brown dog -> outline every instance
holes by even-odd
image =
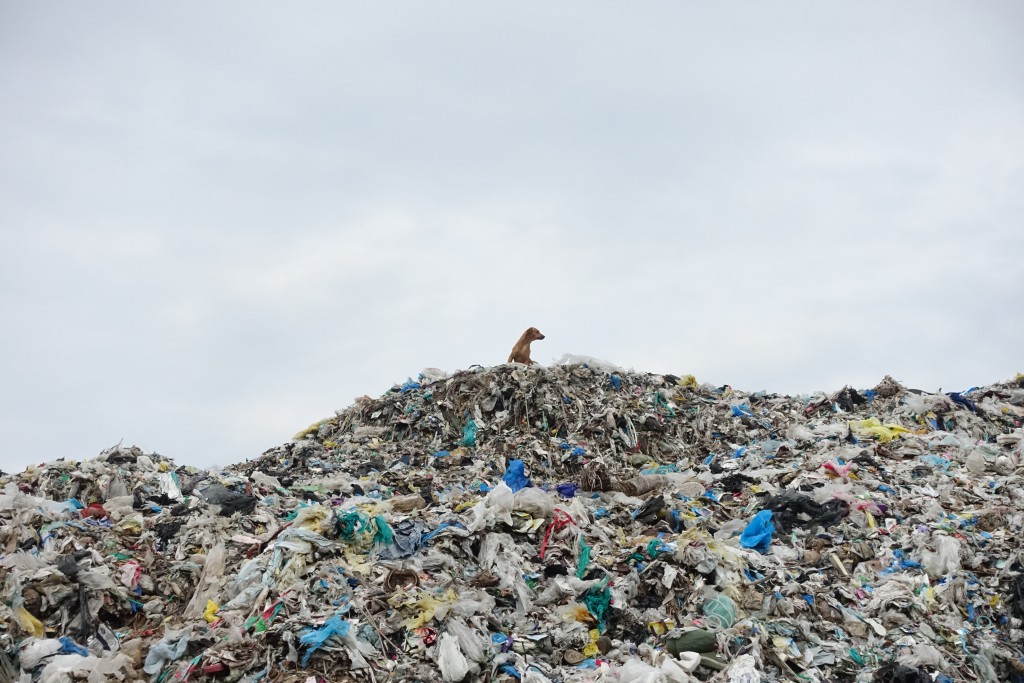
[[[546,337],[535,327],[530,327],[522,335],[513,348],[507,362],[509,363],[516,362],[528,365],[536,364],[530,357],[530,345],[533,340],[542,340]]]

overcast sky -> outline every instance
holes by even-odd
[[[248,1],[211,3],[4,3],[0,17],[0,466],[7,471],[60,457],[85,459],[122,440],[193,465],[227,464],[255,456],[363,394],[377,396],[428,366],[451,370],[502,363],[522,329],[535,324],[548,338],[533,345],[534,359],[547,364],[565,353],[592,355],[636,370],[695,374],[699,381],[789,393],[873,386],[887,373],[917,388],[956,390],[1007,379],[1024,367],[1024,5],[1018,2],[606,2],[270,3]]]

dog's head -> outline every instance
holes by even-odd
[[[546,338],[538,329],[534,327],[530,327],[526,332],[526,338],[529,340],[542,340]]]

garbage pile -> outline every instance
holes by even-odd
[[[909,390],[888,376],[876,388],[792,397],[699,384],[691,377],[637,373],[589,359],[569,358],[552,367],[505,365],[448,374],[428,369],[376,399],[366,397],[250,461],[216,471],[177,466],[167,458],[119,445],[86,462],[59,461],[0,478],[0,681],[222,681],[296,683],[355,681],[645,682],[872,681],[1024,681],[1024,378],[950,394]]]

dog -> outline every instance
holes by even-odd
[[[530,345],[533,340],[542,340],[546,337],[535,327],[530,327],[521,336],[514,346],[507,362],[510,363],[515,362],[527,365],[532,365],[536,363],[530,357]]]

